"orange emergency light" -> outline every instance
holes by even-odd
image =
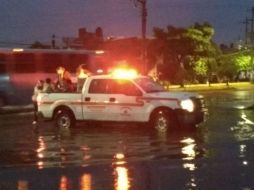
[[[58,67],[56,70],[57,74],[62,76],[65,70],[66,69],[62,67]]]
[[[87,78],[89,75],[89,74],[86,70],[82,69],[80,69],[79,72],[78,78],[81,78],[79,79],[83,78]]]
[[[126,79],[133,78],[137,77],[138,74],[136,70],[134,69],[128,69],[116,68],[118,69],[114,69],[112,73],[113,77],[121,79]]]

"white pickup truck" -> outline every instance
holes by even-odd
[[[152,126],[160,130],[164,130],[174,126],[194,126],[204,121],[205,110],[204,106],[203,97],[195,93],[183,92],[171,92],[167,91],[159,84],[155,82],[149,77],[140,75],[128,78],[113,76],[115,75],[97,75],[87,77],[83,83],[83,87],[80,92],[48,93],[40,93],[37,100],[39,115],[45,119],[54,120],[57,127],[69,127],[74,126],[77,121],[89,121],[112,122],[124,122],[147,123],[147,126]]]

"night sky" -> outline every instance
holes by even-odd
[[[78,37],[78,28],[85,27],[88,31],[93,32],[99,26],[103,28],[104,36],[107,37],[111,36],[120,37],[141,36],[141,13],[139,7],[135,7],[133,1],[129,0],[1,0],[0,5],[0,46],[7,46],[14,43],[31,43],[37,40],[46,43],[50,43],[52,34],[56,35],[57,42],[61,41],[62,37]],[[247,15],[251,18],[251,9],[254,4],[254,0],[147,0],[148,15],[147,20],[147,36],[152,37],[153,33],[153,27],[166,28],[167,25],[172,25],[178,27],[186,27],[192,25],[196,22],[202,23],[206,21],[212,24],[215,29],[214,41],[218,43],[230,43],[236,41],[239,37],[243,38],[245,29],[243,22]]]

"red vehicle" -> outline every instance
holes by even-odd
[[[61,66],[68,70],[74,77],[76,74],[76,69],[82,64],[89,70],[92,72],[103,71],[103,52],[101,51],[81,50],[59,49],[12,49],[0,48],[0,106],[12,104],[19,105],[23,105],[31,103],[31,97],[34,86],[37,80],[41,79],[45,79],[49,76],[53,81],[56,77],[56,69]]]

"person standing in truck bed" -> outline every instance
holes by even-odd
[[[56,91],[55,90],[55,88],[50,78],[46,78],[45,83],[44,83],[42,92],[49,93]]]

